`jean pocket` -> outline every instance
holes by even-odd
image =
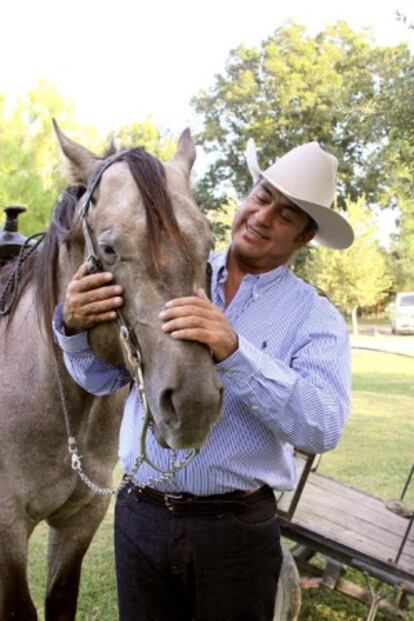
[[[240,511],[230,513],[230,519],[233,524],[239,527],[246,529],[261,530],[273,525],[277,524],[277,515],[275,503],[267,501],[267,502],[254,503]]]
[[[127,505],[129,505],[135,502],[135,496],[133,492],[133,489],[129,487],[125,487],[118,493],[116,501],[116,506],[121,507]]]

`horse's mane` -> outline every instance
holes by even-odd
[[[58,273],[57,264],[60,244],[70,240],[74,225],[74,216],[77,204],[87,188],[82,185],[73,185],[66,188],[59,198],[54,208],[51,223],[40,246],[23,265],[16,301],[9,316],[13,315],[18,301],[29,283],[34,284],[35,296],[35,306],[42,316],[50,336],[52,317],[58,298]],[[155,273],[158,273],[162,263],[161,250],[161,240],[163,235],[174,241],[185,254],[189,256],[189,249],[185,239],[180,232],[168,192],[164,168],[159,160],[145,151],[141,146],[127,151],[119,158],[128,163],[129,168],[141,194],[145,208],[150,256]],[[17,258],[4,266],[0,273],[0,291],[17,265]]]
[[[11,319],[17,307],[20,298],[30,283],[34,286],[35,295],[34,306],[42,314],[46,325],[51,328],[51,318],[57,301],[58,287],[58,271],[57,266],[59,247],[68,234],[72,226],[77,203],[85,191],[85,187],[80,185],[74,185],[66,188],[59,198],[54,208],[51,222],[43,240],[38,247],[23,264],[17,285],[18,289],[14,303],[7,318]],[[18,256],[5,265],[0,272],[0,288],[2,289],[18,266]]]

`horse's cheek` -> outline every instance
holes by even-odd
[[[123,354],[119,338],[117,323],[115,322],[109,324],[100,324],[89,331],[89,342],[92,350],[98,358],[109,364],[121,364],[123,361]]]

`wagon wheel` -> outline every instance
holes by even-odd
[[[275,606],[275,611],[273,621],[297,621],[299,615],[301,604],[301,592],[299,580],[300,578],[298,570],[292,554],[286,546],[282,545],[283,557],[283,562],[278,584],[278,589]]]

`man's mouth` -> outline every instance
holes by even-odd
[[[254,237],[258,239],[264,240],[268,240],[269,238],[261,233],[260,231],[251,225],[247,222],[246,222],[245,226],[248,233]]]

